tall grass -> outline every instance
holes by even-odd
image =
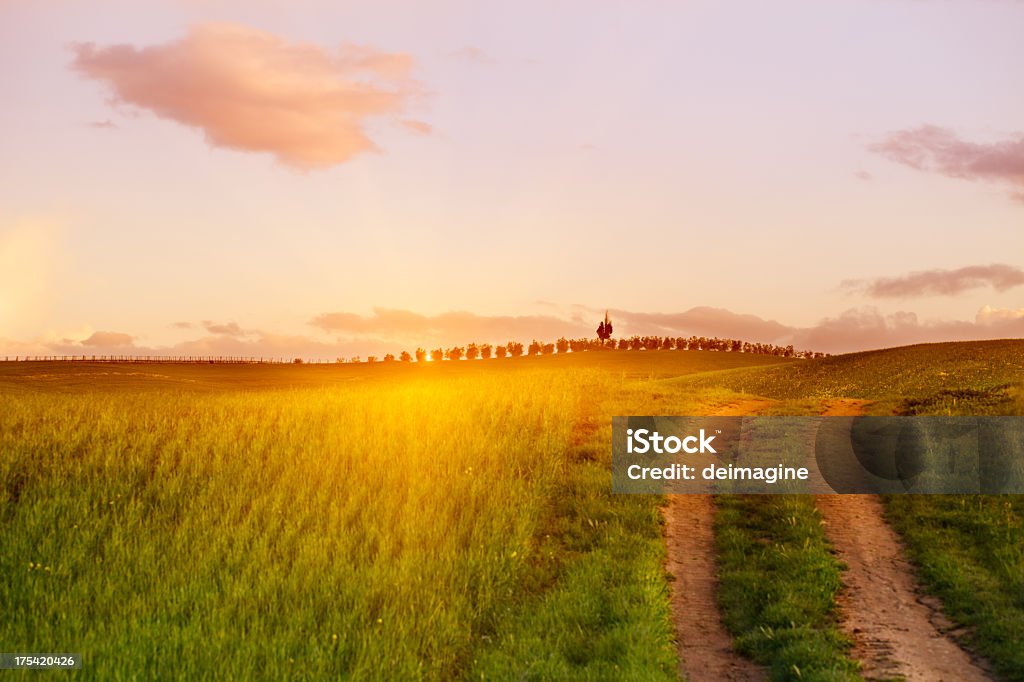
[[[559,476],[577,399],[569,376],[474,377],[465,381],[224,395],[166,394],[7,398],[0,416],[0,565],[1,641],[7,650],[86,651],[85,668],[100,678],[198,678],[218,670],[269,677],[338,675],[393,678],[452,677],[466,669],[472,652],[514,599],[543,501],[542,490]]]
[[[927,589],[941,599],[945,613],[960,627],[954,631],[967,645],[987,658],[1005,680],[1024,681],[1024,570],[1024,516],[1019,495],[933,496],[906,496],[890,496],[885,500],[888,517],[907,542],[910,554]]]
[[[942,601],[944,612],[959,626],[954,633],[970,648],[986,657],[1004,680],[1024,681],[1024,568],[1024,512],[1020,495],[940,495],[918,496],[902,495],[883,497],[888,518],[904,539],[925,587]],[[1010,383],[1005,389],[983,390],[967,385],[959,389],[906,400],[905,404],[913,414],[991,414],[1024,415],[1024,391]],[[1008,375],[1007,382],[1021,381],[1021,375]]]
[[[84,677],[111,679],[305,678],[408,679],[671,679],[676,673],[657,497],[610,494],[610,418],[622,414],[704,414],[740,398],[738,391],[781,399],[775,413],[813,413],[831,396],[875,399],[872,411],[1020,413],[1024,343],[993,343],[930,346],[763,367],[766,358],[739,354],[682,352],[589,354],[430,366],[162,367],[144,374],[116,367],[0,367],[0,651],[77,651],[85,654]],[[724,617],[743,652],[774,667],[774,675],[845,679],[855,674],[830,612],[839,564],[828,552],[809,499],[723,498],[718,524]],[[950,508],[938,497],[889,508],[927,582],[958,621],[976,627],[974,642],[1014,679],[1021,562],[974,531],[999,509],[989,506]],[[1019,546],[1019,510],[1005,513],[1010,546]],[[969,575],[929,566],[983,567]],[[998,625],[992,631],[977,627],[986,618]]]
[[[13,389],[0,393],[0,648],[10,651],[73,651],[84,653],[83,676],[101,679],[297,678],[412,679],[494,678],[671,679],[676,670],[656,498],[613,497],[608,483],[604,423],[610,424],[610,395],[644,395],[632,380],[593,369],[520,365],[522,369],[489,371],[465,362],[460,368],[388,368],[385,381],[346,372],[319,386],[279,389],[263,381],[263,371],[198,374],[95,378],[71,391],[49,372],[40,386],[7,377]],[[245,390],[225,389],[238,377]]]
[[[716,541],[719,549],[720,587],[719,597],[725,625],[736,637],[736,646],[739,651],[766,666],[772,680],[859,680],[858,665],[849,658],[850,641],[838,630],[835,599],[841,588],[841,566],[832,554],[813,497],[792,495],[752,496],[724,495],[717,498]]]
[[[736,636],[739,649],[772,667],[773,677],[796,677],[795,670],[786,671],[787,661],[795,664],[804,678],[843,679],[857,674],[844,658],[848,646],[835,627],[830,609],[836,589],[836,563],[823,553],[827,549],[809,498],[722,498],[717,531],[722,567],[720,596],[726,623]],[[770,412],[777,414],[800,414],[820,411],[823,401],[840,397],[868,399],[868,413],[912,415],[1024,415],[1024,341],[1005,340],[973,343],[932,344],[854,354],[778,367],[748,368],[677,378],[666,383],[700,392],[713,387],[747,391],[781,400]],[[1024,659],[1020,643],[1024,637],[1024,540],[1018,496],[985,496],[901,495],[884,498],[888,517],[905,541],[925,588],[941,599],[945,611],[960,627],[956,632],[968,647],[986,656],[1005,679],[1024,680]]]

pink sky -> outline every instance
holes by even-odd
[[[926,341],[1024,336],[1024,3],[1001,0],[743,3],[381,3],[184,1],[75,3],[0,1],[0,67],[5,105],[0,111],[0,354],[199,353],[331,358],[430,346],[591,334],[605,308],[612,309],[618,334],[722,335],[836,352]]]

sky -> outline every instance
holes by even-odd
[[[379,2],[184,0],[164,2],[0,0],[0,354],[201,354],[332,359],[468,343],[591,335],[607,308],[619,334],[725,335],[834,353],[932,341],[1024,336],[1024,4],[1017,0],[862,0],[755,2]]]

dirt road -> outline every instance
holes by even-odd
[[[677,637],[681,671],[686,678],[692,680],[723,680],[735,682],[753,682],[767,679],[765,672],[757,665],[732,650],[732,638],[722,625],[717,602],[717,572],[713,525],[715,509],[710,495],[670,495],[664,511],[667,554],[666,569],[674,578],[671,588],[671,606]],[[737,416],[753,414],[771,404],[769,400],[746,400],[722,406],[712,413],[718,416]]]
[[[981,663],[971,658],[948,633],[950,625],[938,609],[937,601],[922,597],[898,536],[886,523],[880,498],[872,495],[822,495],[816,497],[831,544],[848,569],[843,573],[844,588],[839,601],[842,628],[855,643],[852,657],[861,662],[866,679],[901,678],[933,682],[971,682],[991,679]],[[683,675],[692,680],[756,681],[768,678],[763,669],[732,651],[732,639],[721,623],[717,600],[717,569],[713,527],[715,510],[710,495],[671,495],[664,511],[668,560],[666,567],[673,577],[671,603]],[[863,414],[868,401],[838,398],[823,404],[822,416],[857,416]],[[712,413],[719,416],[752,416],[774,403],[768,400],[745,400],[724,405]]]
[[[911,566],[905,558],[899,538],[884,520],[881,501],[874,495],[831,495],[818,497],[818,504],[826,524],[826,532],[839,557],[849,568],[843,574],[844,590],[840,598],[841,623],[844,630],[854,641],[853,657],[861,661],[866,679],[887,679],[902,677],[908,680],[959,682],[991,679],[947,633],[948,625],[931,600],[922,599]]]
[[[899,538],[885,520],[880,498],[874,495],[823,495],[816,498],[826,526],[826,533],[838,556],[848,567],[843,576],[844,589],[840,597],[841,627],[854,642],[853,657],[862,663],[862,672],[867,679],[890,679],[898,676],[908,680],[962,682],[990,679],[983,670],[947,633],[950,625],[938,609],[936,601],[923,598]],[[855,416],[863,414],[867,401],[843,399],[827,403],[823,416]]]

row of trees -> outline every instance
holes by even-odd
[[[446,349],[438,348],[428,351],[419,347],[413,355],[404,350],[397,358],[393,353],[383,356],[384,362],[399,361],[404,362],[451,361],[483,359],[543,355],[558,353],[612,350],[652,351],[661,350],[690,350],[746,353],[784,357],[811,358],[827,357],[826,353],[807,351],[796,351],[792,345],[783,346],[714,337],[693,336],[689,337],[635,336],[629,338],[611,339],[590,339],[586,338],[570,339],[563,337],[552,343],[544,343],[534,339],[525,349],[522,343],[511,341],[503,345],[481,344],[472,343],[465,346],[456,346]],[[369,356],[366,361],[375,362],[379,359],[375,356]],[[353,357],[350,362],[361,362],[360,357]],[[337,362],[346,362],[342,357]]]

